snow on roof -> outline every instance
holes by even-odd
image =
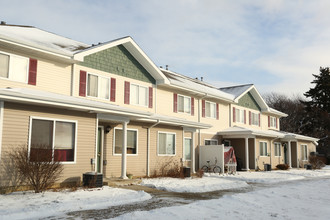
[[[64,55],[71,56],[75,53],[86,48],[90,47],[90,45],[77,41],[48,32],[31,26],[6,25],[0,25],[0,38],[5,40],[10,41],[28,46],[34,47],[40,49],[45,50]]]
[[[254,85],[252,84],[245,84],[247,85],[242,85],[227,87],[219,88],[219,90],[220,90],[227,93],[234,95],[235,97],[236,98],[240,96],[242,94],[252,86]]]
[[[233,95],[219,90],[215,87],[209,84],[202,81],[185,76],[174,72],[162,69],[161,70],[168,79],[170,81],[171,85],[173,85],[187,89],[196,91],[202,93],[206,93],[206,94],[230,101],[233,101],[235,97]]]

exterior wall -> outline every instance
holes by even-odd
[[[75,83],[74,84],[74,96],[85,98],[96,101],[100,101],[105,103],[114,104],[142,111],[146,111],[153,112],[155,111],[156,89],[154,88],[153,89],[153,108],[148,108],[148,106],[139,106],[131,104],[124,104],[124,87],[125,81],[129,81],[131,83],[147,87],[154,87],[153,84],[151,83],[146,82],[117,75],[107,72],[82,66],[77,65],[75,66],[74,79]],[[79,96],[79,88],[80,74],[80,70],[82,70],[99,75],[114,78],[116,79],[116,97],[115,102],[111,102],[110,99],[108,100],[98,98],[94,97],[88,97],[87,94],[87,89],[86,92],[86,97],[83,97]]]
[[[285,164],[285,156],[284,147],[281,141],[277,140],[276,140],[272,142],[272,150],[271,154],[272,160],[272,169],[277,168],[275,167],[279,164]],[[274,143],[276,143],[274,142],[282,144],[281,145],[281,156],[275,156],[275,147]]]
[[[21,146],[27,146],[29,139],[30,116],[34,116],[54,119],[71,120],[77,121],[76,156],[74,164],[65,164],[63,173],[59,181],[61,182],[66,181],[70,182],[74,181],[77,182],[81,181],[83,173],[95,170],[94,169],[90,162],[90,158],[94,158],[95,154],[95,130],[96,122],[95,115],[67,110],[64,112],[64,110],[52,108],[35,106],[5,102],[4,105],[3,130],[0,169],[0,186],[11,186],[17,184],[15,174],[12,170],[11,164],[8,161],[8,153]]]
[[[299,141],[298,139],[297,144],[297,156],[298,162],[297,162],[299,167],[302,168],[304,167],[304,165],[309,163],[308,160],[308,158],[311,152],[316,152],[316,147],[313,143],[305,141]],[[302,145],[307,145],[307,160],[303,160],[302,157]]]
[[[258,137],[256,139],[256,155],[257,155],[256,159],[257,163],[256,162],[257,168],[259,167],[262,171],[264,168],[264,164],[270,164],[271,162],[270,153],[271,145],[271,139],[268,138]],[[266,142],[267,144],[267,151],[268,155],[266,156],[260,156],[260,142]]]
[[[48,60],[38,57],[31,56],[27,54],[22,53],[18,53],[6,50],[1,49],[0,47],[0,51],[6,52],[12,54],[22,56],[28,58],[33,58],[38,60],[37,67],[37,79],[36,86],[25,83],[2,78],[0,80],[0,88],[12,87],[15,88],[26,88],[46,91],[66,95],[70,95],[71,91],[71,72],[72,66],[69,64],[60,63],[55,61]]]

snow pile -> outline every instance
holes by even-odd
[[[67,191],[55,192],[46,192],[37,194],[31,191],[25,192],[17,192],[6,195],[0,195],[0,219],[27,219],[25,218],[33,219],[42,218],[50,216],[55,216],[67,212],[92,209],[100,209],[112,206],[138,202],[150,199],[150,195],[142,191],[135,191],[122,189],[112,188],[105,186],[105,187],[97,189],[80,190],[72,192]]]
[[[185,192],[194,193],[209,192],[213,191],[230,189],[237,188],[247,187],[249,185],[245,182],[241,181],[234,181],[223,178],[216,174],[211,176],[206,176],[202,178],[188,178],[184,179],[168,178],[144,179],[141,183],[141,185],[168,191],[177,192]]]

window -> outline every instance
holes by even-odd
[[[212,118],[216,118],[216,103],[206,101],[205,104],[205,116],[208,117]]]
[[[21,82],[27,82],[28,69],[29,65],[29,59],[24,57],[3,53],[1,51],[0,56],[0,77],[4,78],[8,78],[8,79]]]
[[[255,125],[259,126],[260,122],[259,124],[259,114],[251,112],[251,124],[254,125]]]
[[[218,140],[214,139],[205,139],[204,142],[205,145],[218,145]]]
[[[231,141],[229,140],[223,140],[224,147],[225,146],[231,146]]]
[[[245,123],[245,111],[240,109],[235,108],[235,121],[241,123]]]
[[[191,138],[184,138],[185,150],[185,160],[191,160],[191,150],[192,142]]]
[[[137,139],[138,135],[137,134],[137,130],[129,130],[128,128],[127,133],[127,154],[134,154],[136,155],[138,151],[137,150]],[[114,137],[115,135],[114,142],[115,149],[114,150],[114,154],[120,154],[122,153],[123,139],[123,130],[121,129],[117,129],[116,127]]]
[[[275,156],[281,156],[281,143],[274,143]]]
[[[260,142],[260,156],[267,156],[267,142]]]
[[[191,109],[191,97],[184,96],[182,95],[178,95],[178,112],[185,113],[189,113],[190,115]]]
[[[269,124],[270,122],[269,126],[275,128],[277,127],[277,118],[272,116],[269,116]]]
[[[110,87],[110,78],[88,73],[87,80],[87,94],[88,96],[100,98],[105,99],[109,99]]]
[[[159,132],[158,135],[158,155],[163,155],[174,156],[175,154],[175,140],[176,138],[174,133],[167,133]]]
[[[33,161],[42,159],[43,160],[50,160],[66,162],[74,162],[75,147],[76,133],[76,122],[60,121],[61,120],[42,119],[32,118],[31,128],[30,151],[30,159]]]
[[[301,145],[301,159],[304,160],[308,160],[308,152],[307,145]]]
[[[146,87],[133,84],[131,84],[130,87],[130,103],[134,105],[148,106],[148,88]]]

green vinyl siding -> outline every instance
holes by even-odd
[[[148,72],[130,53],[123,45],[119,45],[87,56],[84,58],[84,62],[80,63],[80,65],[110,73],[130,78],[138,80],[155,84],[155,80]]]
[[[260,111],[261,109],[249,91],[248,93],[244,95],[244,96],[239,99],[238,104],[240,106],[256,110]]]

